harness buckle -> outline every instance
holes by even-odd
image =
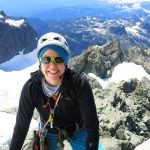
[[[48,132],[47,128],[42,128],[40,131],[40,136],[41,138],[45,138]]]

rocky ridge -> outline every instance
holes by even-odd
[[[106,149],[110,149],[112,148],[118,150],[133,150],[136,146],[137,145],[150,138],[150,117],[149,119],[150,111],[150,82],[148,79],[144,78],[140,81],[139,81],[135,79],[131,79],[129,82],[123,81],[118,84],[113,84],[109,85],[106,89],[99,89],[97,88],[93,89],[94,96],[100,123],[100,140],[104,145]],[[109,139],[112,141],[110,146],[109,141]]]
[[[145,70],[149,73],[150,73],[150,67],[149,69],[150,59],[150,49],[143,49],[139,47],[135,46],[133,46],[126,50],[123,50],[123,48],[124,44],[119,41],[115,40],[113,41],[108,43],[102,46],[96,45],[88,47],[85,51],[81,53],[81,54],[74,57],[70,60],[70,68],[74,69],[75,70],[79,73],[81,73],[83,72],[87,74],[92,72],[93,73],[102,78],[104,78],[111,77],[114,67],[120,63],[125,62],[134,62],[135,64],[142,65]]]
[[[122,44],[118,41],[113,41],[102,46],[97,45],[88,47],[88,49],[79,55],[71,59],[70,63],[70,67],[75,70],[84,75],[90,82],[92,87],[98,114],[100,123],[100,142],[103,143],[106,150],[135,150],[136,146],[150,138],[150,117],[149,119],[150,111],[150,81],[144,77],[140,82],[136,79],[132,79],[127,82],[122,80],[119,84],[111,83],[104,89],[99,85],[97,81],[86,75],[91,72],[102,78],[110,77],[114,67],[118,64],[124,61],[130,62],[134,62],[136,64],[142,65],[147,72],[150,73],[149,67],[150,61],[150,49],[143,49],[139,47],[135,46],[130,47],[127,51],[122,50]],[[144,148],[144,150],[149,150],[147,149]]]
[[[70,60],[70,65],[69,65],[71,69],[78,71],[76,72],[81,73],[83,72],[87,74],[91,72],[97,75],[98,76],[103,78],[108,77],[110,76],[114,66],[115,66],[123,61],[122,55],[123,53],[121,50],[120,46],[118,42],[112,42],[103,46],[99,46],[97,45],[88,47],[88,49],[82,53],[82,54],[75,57]]]

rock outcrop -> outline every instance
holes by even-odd
[[[144,69],[149,73],[150,73],[150,66],[149,68],[150,60],[150,49],[145,49],[135,46],[131,46],[130,48],[124,49],[123,44],[121,41],[115,40],[113,41],[101,46],[96,45],[88,47],[83,53],[74,57],[70,60],[70,67],[80,73],[85,72],[86,74],[91,73],[93,73],[102,78],[106,78],[111,77],[113,71],[115,66],[124,61],[125,62],[134,62],[135,64],[143,66]]]
[[[145,70],[150,74],[150,66],[149,68],[150,64],[150,49],[143,49],[139,47],[135,46],[130,48],[129,47],[128,51],[125,51],[124,54],[124,60],[126,61],[133,62],[137,64],[142,65]]]
[[[111,84],[105,89],[93,89],[94,96],[100,123],[100,142],[104,144],[106,150],[112,149],[121,150],[133,150],[136,146],[149,138],[150,138],[150,117],[149,119],[150,113],[150,82],[148,79],[144,78],[140,81],[133,79],[127,82],[123,81],[118,84]],[[110,140],[112,141],[110,145]]]
[[[111,76],[113,69],[115,66],[123,61],[123,54],[121,50],[119,42],[115,41],[113,41],[109,43],[104,45],[105,46],[101,46],[95,45],[96,46],[91,46],[85,51],[82,54],[75,57],[71,59],[69,67],[75,70],[79,73],[85,72],[86,73],[91,73],[91,72],[102,78],[109,77]]]

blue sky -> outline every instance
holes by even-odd
[[[41,10],[49,8],[53,8],[63,6],[84,6],[89,5],[90,7],[92,3],[93,5],[98,1],[96,0],[74,0],[76,1],[72,0],[57,0],[53,1],[49,0],[12,0],[14,1],[10,0],[0,0],[0,10],[4,10],[6,13],[7,14],[11,15],[12,14],[18,14],[24,12],[29,12],[33,10]]]
[[[4,11],[8,16],[12,16],[14,15],[16,16],[28,13],[29,15],[29,13],[34,11],[38,11],[50,8],[68,6],[79,6],[84,7],[82,6],[96,7],[100,2],[121,3],[133,3],[145,1],[149,1],[150,3],[150,0],[54,0],[56,1],[48,0],[0,0],[0,10],[4,10]]]

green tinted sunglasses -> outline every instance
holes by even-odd
[[[64,59],[63,61],[62,57],[49,57],[45,56],[47,57],[42,57],[40,58],[40,62],[43,64],[49,64],[51,62],[55,62],[53,63],[59,64],[64,63]]]

